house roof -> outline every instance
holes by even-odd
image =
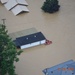
[[[27,7],[28,3],[24,0],[7,0],[9,1],[5,4],[3,5],[8,9],[6,10],[11,10],[13,8],[17,5],[26,5]]]
[[[25,36],[17,38],[16,39],[15,41],[14,39],[14,43],[17,45],[15,46],[20,46],[32,43],[39,41],[44,40],[46,39],[42,33],[40,32],[39,32]]]
[[[7,0],[0,0],[2,4],[3,2],[3,4],[9,1]]]
[[[28,8],[26,6],[18,5],[12,9],[10,10],[15,14],[13,15],[18,15],[20,13],[24,11],[25,12],[29,12]]]
[[[70,60],[68,61],[67,61],[52,67],[51,68],[47,68],[43,70],[44,74],[47,75],[74,75],[71,73],[75,73],[75,61],[71,60]]]

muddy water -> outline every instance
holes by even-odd
[[[17,16],[13,16],[15,15],[10,11],[7,11],[5,7],[4,6],[0,4],[0,19],[6,18],[6,24],[7,28],[9,31],[9,33],[11,33],[26,29],[31,28],[33,27],[37,29],[37,31],[41,31],[46,37],[47,39],[52,40],[53,43],[50,45],[43,45],[27,49],[23,50],[24,52],[19,56],[20,60],[19,62],[15,64],[16,66],[16,73],[18,73],[18,75],[43,75],[42,70],[45,68],[53,66],[60,63],[68,60],[73,59],[75,60],[75,1],[73,0],[59,0],[60,6],[61,4],[60,10],[59,12],[52,14],[45,13],[40,9],[42,5],[43,1],[44,0],[25,0],[27,1],[29,5],[28,8],[31,11],[28,13],[24,13]],[[1,23],[3,22],[1,21],[0,21]]]

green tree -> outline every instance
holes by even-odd
[[[44,12],[54,13],[55,12],[59,10],[60,5],[58,5],[58,0],[46,0],[41,8]]]
[[[5,74],[10,75],[16,75],[15,70],[14,61],[17,61],[15,62],[19,61],[19,58],[17,56],[21,54],[22,51],[21,50],[17,51],[16,47],[13,42],[11,38],[9,37],[7,33],[9,32],[6,30],[6,26],[1,24],[0,25],[0,71],[1,75],[7,75]]]

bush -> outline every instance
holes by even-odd
[[[58,0],[46,0],[41,8],[44,12],[53,13],[59,10],[60,5],[58,5]]]

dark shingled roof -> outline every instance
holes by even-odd
[[[40,41],[46,39],[42,33],[40,32],[39,32],[25,36],[21,36],[23,37],[16,38],[16,40],[14,40],[15,45],[18,46],[29,44],[35,42]]]

